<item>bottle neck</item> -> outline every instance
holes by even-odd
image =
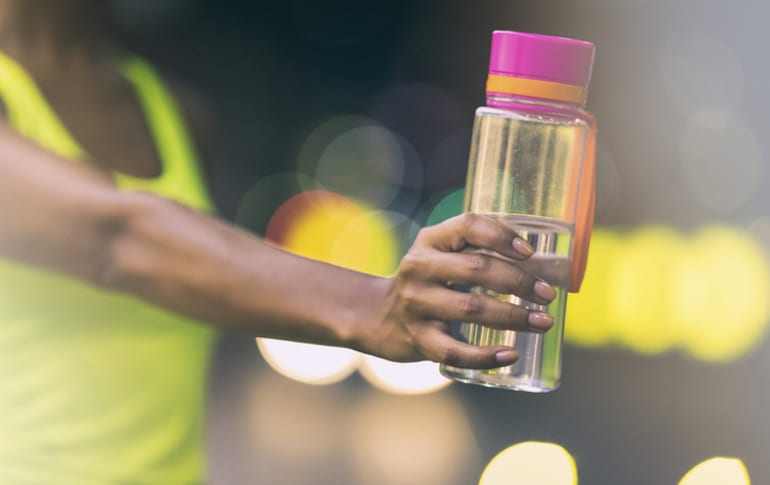
[[[571,103],[540,98],[536,98],[511,94],[491,93],[487,93],[487,106],[502,109],[537,111],[575,112],[584,110],[586,104]]]

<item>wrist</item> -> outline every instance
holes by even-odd
[[[390,286],[390,279],[380,277],[368,276],[366,281],[359,285],[355,296],[344,313],[345,320],[340,327],[338,336],[342,345],[358,351],[370,354],[380,354],[377,350],[383,337],[380,333],[382,329],[382,323],[387,313],[387,302]]]

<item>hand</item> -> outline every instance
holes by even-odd
[[[503,346],[474,346],[456,340],[449,333],[449,322],[457,320],[474,322],[497,329],[537,332],[546,332],[553,324],[553,318],[545,313],[531,311],[490,296],[461,292],[452,288],[455,284],[479,286],[504,294],[513,294],[538,304],[549,304],[557,293],[546,283],[535,278],[517,266],[514,262],[527,260],[535,251],[510,228],[491,218],[475,214],[465,214],[422,230],[401,263],[398,274],[384,281],[387,286],[386,301],[377,326],[362,339],[362,350],[396,361],[430,360],[464,368],[494,368],[512,364],[519,357],[512,348]]]

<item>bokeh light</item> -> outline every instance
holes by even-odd
[[[578,478],[577,467],[570,453],[558,444],[538,442],[526,442],[511,446],[494,457],[483,472],[479,485],[576,485]]]
[[[680,144],[680,159],[686,183],[695,197],[706,207],[722,214],[731,214],[751,200],[760,186],[762,175],[762,155],[759,142],[749,126],[729,112],[710,109],[702,109],[693,112],[686,123]]]
[[[770,322],[770,305],[766,295],[770,293],[770,264],[763,248],[750,234],[734,228],[717,225],[705,227],[693,235],[685,236],[663,227],[643,228],[624,236],[600,229],[594,231],[587,273],[581,292],[569,296],[565,335],[567,342],[588,346],[618,343],[638,352],[653,354],[676,348],[681,348],[697,359],[714,362],[726,362],[742,356],[761,342]],[[741,302],[734,305],[725,302]]]
[[[742,101],[745,87],[744,72],[738,57],[732,49],[718,38],[698,32],[680,31],[671,37],[664,48],[660,58],[659,71],[663,90],[669,102],[684,116],[689,116],[696,111],[705,108],[732,111],[739,107]]]
[[[669,276],[670,270],[677,261],[677,256],[685,250],[678,234],[671,229],[659,226],[643,228],[632,234],[626,239],[621,251],[615,257],[607,275],[606,286],[606,296],[608,316],[611,325],[610,334],[621,343],[640,353],[653,354],[672,349],[680,340],[676,324],[670,311],[672,300],[678,296],[672,287],[672,280]]]
[[[267,232],[268,225],[278,208],[286,201],[303,192],[304,188],[312,186],[314,182],[312,178],[304,174],[296,172],[279,172],[263,178],[257,182],[244,194],[236,212],[235,218],[239,225],[246,228],[255,233],[264,236]]]
[[[461,214],[463,210],[464,197],[465,189],[456,189],[445,195],[438,201],[432,209],[427,219],[427,225],[435,225],[457,215]]]
[[[408,141],[371,119],[359,116],[340,116],[328,120],[320,124],[308,135],[299,152],[298,170],[313,177],[313,185],[304,189],[326,189],[363,202],[375,208],[397,210],[406,214],[415,208],[422,193],[423,183],[422,165],[416,152]]]
[[[268,456],[270,461],[274,461],[301,463],[307,466],[313,462],[332,459],[336,450],[344,447],[346,437],[337,426],[347,419],[337,402],[339,389],[332,392],[328,389],[315,388],[285,379],[267,372],[257,374],[247,395],[248,405],[244,426],[251,428],[251,436],[261,442],[260,452]]]
[[[568,299],[565,329],[565,340],[570,343],[581,346],[598,346],[610,343],[613,335],[608,331],[613,325],[608,308],[609,299],[608,294],[610,289],[607,283],[610,271],[616,259],[622,257],[621,247],[623,243],[623,239],[619,234],[603,228],[595,228],[593,232],[589,254],[587,268],[582,286],[582,290],[578,293],[569,295]]]
[[[384,229],[387,227],[388,234],[393,238],[394,243],[397,248],[397,258],[398,262],[395,263],[394,272],[397,267],[401,259],[413,244],[422,228],[422,226],[415,220],[399,212],[387,211],[376,211],[376,217],[382,224],[379,228]]]
[[[374,386],[386,392],[397,394],[425,394],[440,390],[448,386],[452,382],[439,374],[438,364],[428,361],[409,363],[397,363],[371,356],[364,356],[360,364],[359,369],[364,378]]]
[[[364,483],[368,485],[387,485],[456,483],[457,478],[478,460],[479,450],[467,418],[457,401],[444,394],[405,397],[373,394],[359,405],[351,419],[351,426],[354,431],[350,452],[357,479],[352,483]]]
[[[679,483],[679,485],[750,485],[751,482],[749,474],[743,462],[739,459],[733,458],[717,457],[705,461],[697,465],[686,474]]]
[[[307,384],[320,385],[327,385],[342,381],[350,375],[357,369],[360,356],[357,352],[348,349],[270,339],[258,338],[257,343],[258,347],[266,362],[277,372],[287,377]]]
[[[285,202],[275,213],[268,226],[267,239],[296,254],[355,270],[382,276],[390,275],[397,267],[401,251],[398,237],[394,234],[392,225],[383,213],[354,202],[338,194],[326,191],[309,191],[298,195]]]
[[[691,305],[691,318],[683,318],[685,340],[682,345],[689,353],[699,359],[717,362],[724,362],[735,359],[760,343],[767,329],[770,316],[770,269],[767,256],[762,247],[749,234],[727,227],[714,225],[701,229],[694,237],[689,247],[690,257],[684,260],[689,262],[690,268],[680,269],[681,288],[701,286],[696,280],[700,279],[708,282],[700,295],[685,295],[678,301]],[[696,307],[694,301],[701,302]]]
[[[404,161],[398,141],[387,129],[379,126],[362,126],[351,129],[332,140],[322,153],[318,161],[315,175],[321,184],[333,190],[365,200],[378,207],[384,207],[389,204],[402,180],[404,171]]]

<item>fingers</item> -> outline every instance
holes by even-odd
[[[424,243],[439,250],[455,252],[470,246],[492,250],[510,258],[518,260],[524,260],[528,258],[534,253],[534,249],[511,228],[492,218],[477,214],[468,213],[449,219],[437,225],[424,229],[419,233],[416,243]]]
[[[413,266],[411,270],[424,275],[430,280],[439,283],[444,283],[450,281],[455,284],[468,285],[477,285],[502,294],[513,294],[532,302],[545,305],[554,300],[556,296],[555,290],[547,283],[539,280],[516,265],[510,262],[494,256],[476,251],[461,253],[449,253],[434,251],[428,252],[408,263]]]
[[[448,321],[462,321],[479,323],[491,328],[506,330],[533,332],[545,332],[553,326],[553,317],[547,313],[536,311],[531,311],[521,306],[511,304],[490,296],[473,293],[466,293],[436,286],[424,288],[421,292],[405,295],[405,304],[409,313],[427,318]]]
[[[456,367],[474,369],[486,369],[502,367],[513,364],[519,357],[517,352],[510,347],[500,346],[474,346],[460,342],[445,333],[438,327],[427,327],[424,331],[420,342],[422,354],[430,360]]]

